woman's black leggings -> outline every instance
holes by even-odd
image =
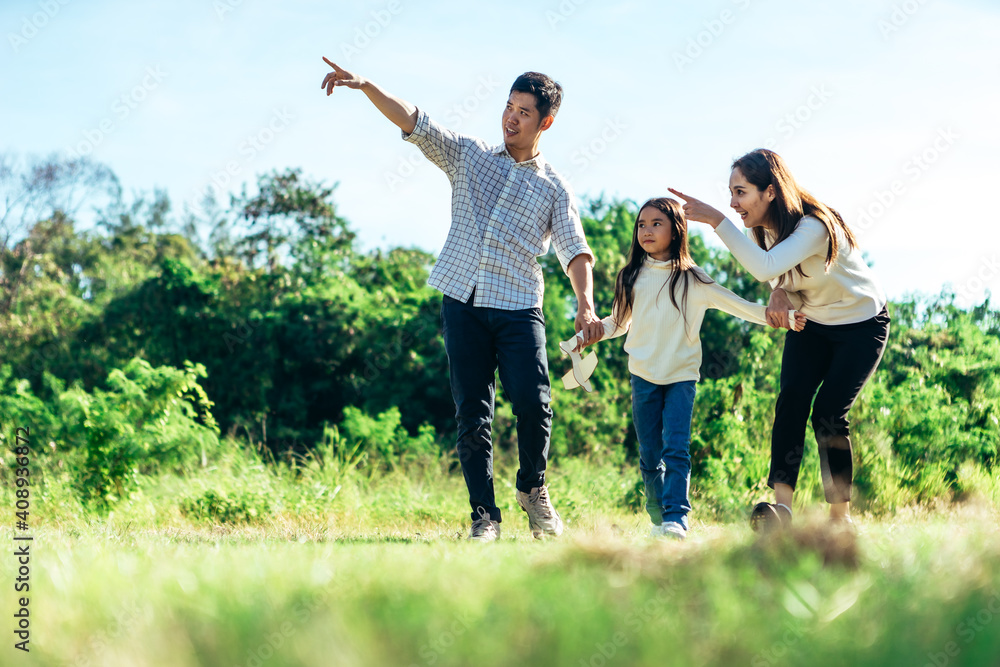
[[[780,381],[780,391],[776,406],[772,436],[771,465],[768,485],[773,488],[776,482],[795,487],[803,454],[806,422],[812,406],[812,424],[817,442],[826,501],[832,503],[849,502],[853,477],[852,453],[849,428],[848,412],[880,361],[888,338],[890,318],[884,307],[881,313],[866,321],[845,325],[824,325],[809,321],[802,332],[787,332],[783,354]]]

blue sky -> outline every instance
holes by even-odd
[[[732,159],[757,146],[771,146],[784,156],[801,184],[846,215],[892,298],[951,286],[966,305],[1000,289],[1000,221],[993,207],[1000,174],[1000,5],[986,0],[848,0],[836,3],[806,3],[787,0],[717,0],[701,2],[558,0],[508,4],[399,0],[339,2],[216,0],[129,3],[106,0],[6,0],[1,9],[0,150],[23,155],[86,154],[112,167],[128,190],[167,189],[177,211],[197,204],[206,188],[224,196],[264,172],[294,166],[316,179],[337,184],[338,209],[358,231],[362,247],[404,245],[439,251],[449,225],[449,183],[357,92],[339,88],[329,99],[319,85],[327,70],[321,55],[373,80],[456,130],[500,142],[500,115],[512,79],[528,69],[549,73],[566,88],[563,108],[541,144],[547,160],[569,177],[581,199],[601,195],[642,201],[676,186],[729,212],[725,190]]]

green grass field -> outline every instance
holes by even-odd
[[[830,531],[816,504],[800,509],[794,530],[780,537],[758,538],[741,519],[699,518],[696,506],[689,539],[683,543],[649,540],[646,516],[608,501],[634,485],[632,469],[609,471],[578,464],[560,468],[552,493],[568,524],[560,540],[534,541],[506,486],[497,489],[506,500],[502,540],[494,544],[468,544],[461,476],[441,470],[347,477],[336,491],[298,482],[295,486],[263,471],[239,471],[244,482],[282,499],[269,515],[236,522],[197,521],[182,511],[184,497],[233,472],[212,470],[187,478],[162,477],[103,519],[76,512],[54,481],[38,493],[31,566],[30,654],[13,649],[17,596],[11,585],[18,567],[11,556],[1,560],[5,592],[0,603],[7,626],[0,665],[219,666],[352,665],[751,665],[1000,665],[1000,538],[997,507],[987,501],[859,518],[858,537]],[[308,505],[306,496],[326,499]]]

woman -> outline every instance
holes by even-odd
[[[734,161],[730,177],[731,207],[739,214],[754,240],[747,237],[719,211],[701,201],[670,189],[687,202],[683,208],[687,219],[710,224],[735,257],[757,280],[768,281],[773,289],[767,309],[768,324],[788,328],[788,310],[799,310],[810,320],[801,332],[788,331],[783,354],[779,396],[776,404],[768,485],[775,490],[775,503],[758,503],[750,517],[753,529],[790,524],[792,501],[804,448],[805,425],[812,405],[812,424],[818,445],[823,485],[832,521],[851,523],[849,504],[853,473],[848,411],[879,363],[887,341],[890,321],[885,293],[862,256],[855,237],[840,215],[798,186],[783,160],[771,150],[757,149]]]

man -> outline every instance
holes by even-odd
[[[517,419],[519,466],[516,483],[518,505],[527,513],[534,538],[562,533],[562,521],[548,497],[545,476],[552,416],[542,308],[543,278],[536,257],[547,253],[551,239],[564,270],[569,276],[579,304],[575,325],[587,342],[601,338],[604,328],[594,312],[592,289],[593,254],[585,239],[571,190],[559,174],[541,157],[538,147],[542,133],[550,127],[561,103],[562,87],[545,75],[528,71],[514,81],[502,118],[503,144],[491,147],[481,140],[446,130],[412,105],[385,92],[369,80],[349,72],[324,58],[333,70],[322,80],[329,96],[339,85],[363,91],[379,111],[401,129],[404,139],[416,145],[426,157],[448,175],[453,190],[451,227],[428,283],[443,293],[442,324],[458,427],[457,447],[472,506],[470,540],[493,541],[500,535],[501,514],[494,499],[492,433],[496,370]]]

